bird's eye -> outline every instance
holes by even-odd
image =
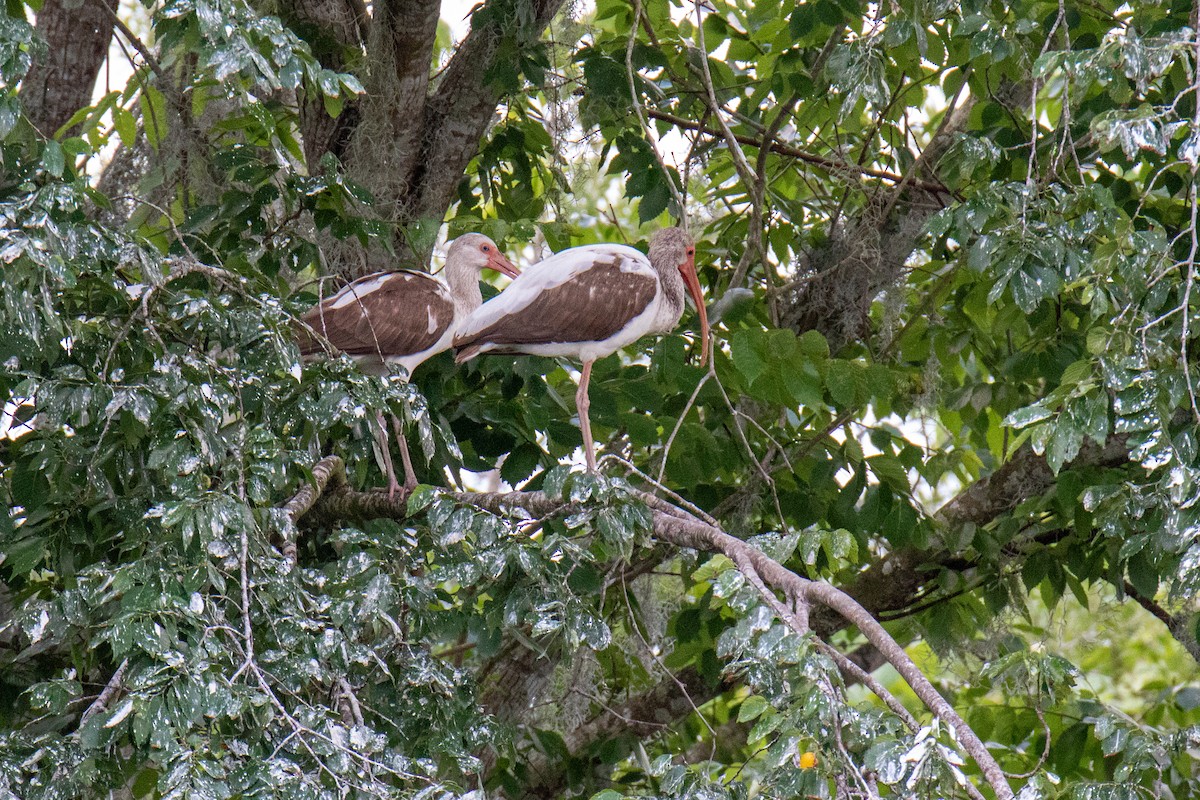
[[[481,246],[481,250],[484,252],[490,252],[490,246],[485,244]]]

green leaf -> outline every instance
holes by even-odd
[[[1053,416],[1053,412],[1039,402],[1010,413],[1004,420],[1004,424],[1009,427],[1020,429],[1049,418]]]
[[[1160,581],[1159,573],[1152,561],[1143,550],[1129,559],[1127,566],[1129,580],[1141,597],[1152,598],[1157,594]]]
[[[1076,427],[1069,418],[1061,415],[1053,426],[1053,435],[1046,450],[1047,463],[1056,475],[1064,464],[1071,461],[1076,457],[1083,442],[1083,431]]]
[[[57,178],[62,177],[65,166],[65,157],[61,144],[55,140],[50,139],[45,141],[43,146],[42,161],[43,167],[49,175]]]
[[[148,144],[157,150],[168,135],[168,121],[166,103],[163,95],[153,84],[147,84],[143,87],[142,102],[142,112],[143,126]]]
[[[812,360],[823,360],[829,357],[829,346],[825,337],[816,330],[807,330],[796,339],[799,352]]]
[[[124,145],[132,147],[136,143],[137,135],[137,129],[136,122],[132,113],[122,106],[117,106],[113,110],[114,127]]]
[[[566,488],[571,478],[571,471],[569,466],[556,466],[547,473],[543,483],[543,489],[547,496],[556,499],[565,499],[565,494]]]
[[[13,130],[20,118],[21,111],[19,103],[15,97],[10,95],[0,95],[0,138],[7,137],[9,133]]]
[[[527,479],[539,465],[542,455],[542,450],[532,443],[525,443],[513,449],[505,459],[501,469],[501,479],[510,484],[515,485]]]
[[[766,699],[758,695],[754,695],[747,698],[740,705],[737,718],[737,722],[747,722],[758,718],[768,711],[771,707]]]
[[[730,334],[729,341],[733,362],[738,371],[746,378],[748,384],[752,384],[767,370],[767,363],[760,351],[762,340],[761,334],[754,331],[744,331],[740,330]]]
[[[1060,773],[1070,773],[1075,771],[1080,765],[1089,736],[1088,726],[1080,723],[1076,723],[1069,726],[1066,730],[1053,740],[1050,762],[1054,765],[1054,769]]]
[[[907,471],[896,457],[888,454],[879,454],[867,458],[866,462],[873,473],[883,481],[898,491],[906,493],[910,490]]]
[[[429,506],[438,496],[440,491],[437,487],[428,485],[418,485],[409,496],[407,502],[407,513],[411,516],[418,514]]]
[[[623,106],[630,95],[628,76],[625,65],[605,55],[594,53],[583,61],[584,76],[590,89],[596,96],[605,98],[608,102]]]
[[[1191,686],[1180,689],[1175,696],[1175,702],[1183,711],[1190,711],[1200,707],[1200,687]]]
[[[665,180],[660,177],[651,183],[649,190],[641,198],[638,205],[639,223],[644,224],[658,218],[666,209],[671,199],[669,188]]]
[[[852,362],[835,359],[828,362],[826,377],[826,384],[832,398],[837,405],[843,407],[855,406],[866,393],[866,384],[865,375],[860,367]]]

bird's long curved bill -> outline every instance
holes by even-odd
[[[511,278],[515,278],[519,276],[519,271],[502,253],[497,250],[489,255],[488,260],[488,267],[493,269]]]
[[[680,266],[680,271],[700,317],[702,350],[701,355],[701,367],[707,367],[709,355],[710,328],[705,304],[694,261],[694,256],[689,256],[686,262]]]

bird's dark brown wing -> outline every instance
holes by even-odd
[[[444,335],[454,318],[454,304],[448,289],[439,281],[424,273],[399,271],[369,275],[357,280],[305,313],[301,320],[327,339],[335,348],[351,355],[403,356],[421,352],[431,347]],[[305,329],[297,332],[297,340],[303,355],[324,352],[323,344]]]
[[[655,296],[658,288],[656,279],[651,274],[621,270],[619,258],[601,260],[564,282],[541,291],[527,302],[477,331],[455,340],[455,347],[464,349],[487,343],[492,352],[519,351],[522,345],[603,341],[614,335],[645,310]],[[491,302],[495,303],[504,299],[504,293]]]

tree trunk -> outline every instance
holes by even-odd
[[[22,84],[21,95],[26,115],[35,128],[44,136],[51,137],[80,109],[89,105],[99,70],[105,59],[111,39],[118,0],[47,0],[37,15],[36,30],[47,44],[46,51],[38,54]]]
[[[309,44],[314,54],[325,67],[340,71],[356,71],[361,64],[371,21],[361,0],[300,0],[281,9],[282,20]],[[327,114],[320,99],[306,99],[300,106],[300,126],[306,158],[310,172],[316,172],[321,158],[328,152],[342,159],[350,137],[359,119],[357,101],[348,102],[341,115],[335,119]]]

